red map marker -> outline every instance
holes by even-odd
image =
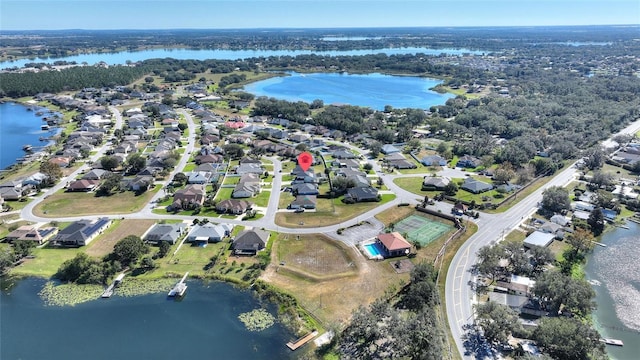
[[[302,170],[306,172],[310,167],[313,163],[313,156],[308,152],[304,152],[300,154],[299,154],[297,158],[299,166],[300,166]]]

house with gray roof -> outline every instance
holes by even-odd
[[[445,186],[449,184],[451,180],[447,177],[441,177],[425,176],[423,180],[422,186],[422,190],[428,191],[439,190],[444,190]]]
[[[529,235],[524,241],[524,247],[529,248],[535,246],[546,247],[550,245],[553,241],[555,236],[554,234],[540,231],[535,231]]]
[[[239,233],[234,239],[232,243],[232,247],[234,254],[239,255],[255,255],[259,251],[265,248],[267,243],[269,239],[270,233],[264,230],[256,229],[250,230],[245,230]]]
[[[186,225],[182,223],[178,223],[176,224],[156,224],[152,225],[145,235],[142,237],[143,241],[154,244],[157,244],[164,241],[174,245],[179,239],[186,231]]]
[[[103,233],[112,223],[111,219],[105,217],[92,220],[83,220],[75,221],[65,228],[61,230],[50,240],[53,245],[64,246],[71,246],[76,247],[83,246],[88,244],[99,235]]]
[[[238,215],[245,213],[248,210],[252,208],[253,204],[252,202],[244,200],[232,199],[224,199],[226,200],[219,201],[216,205],[216,211],[220,213],[228,213]]]
[[[380,201],[380,197],[378,193],[378,190],[370,186],[368,187],[349,188],[345,197],[345,201],[362,202]]]
[[[493,185],[475,179],[470,177],[467,177],[461,187],[462,189],[470,192],[476,194],[482,193],[493,189]]]
[[[246,173],[241,176],[240,181],[236,185],[232,193],[232,198],[247,198],[252,197],[256,195],[260,192],[261,188],[260,179],[258,175],[250,173]]]
[[[420,161],[423,165],[428,166],[446,166],[448,161],[444,158],[438,155],[428,155],[423,157]]]
[[[194,226],[191,230],[187,236],[186,241],[189,242],[201,242],[207,243],[212,242],[220,242],[224,237],[229,236],[233,228],[233,225],[227,224],[220,224],[206,223],[204,224],[199,224]]]
[[[381,152],[386,155],[394,153],[399,153],[401,150],[397,147],[391,144],[386,144],[382,146]]]
[[[290,209],[301,209],[299,208],[308,209],[316,209],[317,199],[316,195],[298,195],[293,202],[290,203],[288,207]]]

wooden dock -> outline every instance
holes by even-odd
[[[604,338],[600,340],[600,341],[608,345],[621,346],[623,346],[623,341],[617,339],[605,338]]]
[[[186,291],[187,290],[187,286],[185,283],[185,281],[189,273],[190,272],[186,272],[182,279],[169,291],[168,296],[171,297],[182,297]]]
[[[292,342],[287,342],[286,346],[293,351],[304,345],[308,342],[312,340],[319,333],[316,331],[314,331]]]

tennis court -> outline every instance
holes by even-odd
[[[417,215],[412,215],[402,220],[395,225],[393,230],[402,234],[406,234],[409,241],[417,241],[423,246],[427,245],[442,236],[453,228],[452,226]]]

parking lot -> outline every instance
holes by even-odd
[[[362,241],[374,238],[383,231],[385,225],[373,217],[368,219],[367,219],[360,225],[344,229],[340,235],[335,232],[325,233],[330,237],[343,242],[347,245],[354,246]]]

